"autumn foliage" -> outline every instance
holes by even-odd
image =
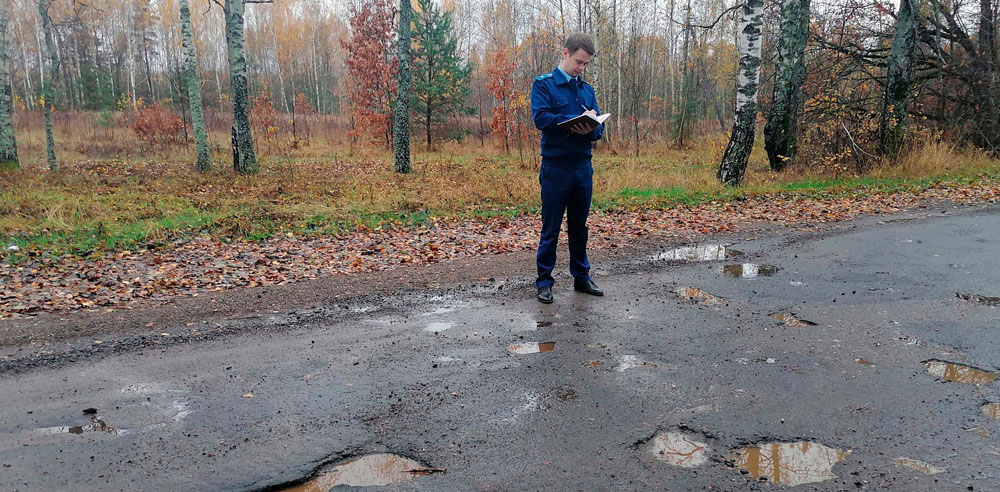
[[[164,107],[155,104],[144,108],[137,113],[135,122],[132,126],[132,130],[140,140],[147,144],[162,145],[180,144],[183,140],[183,122],[177,114]]]
[[[383,139],[386,147],[392,146],[392,110],[390,105],[396,93],[395,81],[399,63],[393,54],[394,32],[392,4],[387,0],[372,0],[366,2],[358,9],[352,10],[350,21],[352,34],[349,41],[342,43],[348,54],[346,61],[350,82],[349,96],[354,106],[352,113],[355,124],[350,136],[357,138],[370,137]]]

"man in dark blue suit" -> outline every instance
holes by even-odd
[[[590,267],[586,252],[588,233],[586,223],[589,212],[593,186],[592,143],[603,136],[602,124],[592,129],[580,123],[569,130],[559,128],[558,124],[586,112],[595,116],[599,114],[593,87],[582,80],[580,76],[591,61],[595,53],[594,42],[588,34],[574,33],[566,38],[560,64],[550,73],[537,77],[532,85],[531,100],[532,116],[536,127],[541,130],[541,167],[539,176],[542,206],[542,226],[537,255],[537,278],[538,300],[544,303],[552,303],[553,270],[555,266],[558,237],[564,212],[567,218],[570,259],[570,272],[574,278],[574,290],[599,297],[604,294],[589,276]]]

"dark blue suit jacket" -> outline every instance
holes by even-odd
[[[564,75],[557,66],[552,73],[539,76],[534,81],[531,93],[531,103],[532,115],[535,126],[542,131],[541,146],[541,153],[544,163],[570,166],[590,161],[592,154],[592,142],[600,139],[603,134],[603,125],[599,125],[589,135],[581,135],[558,128],[558,123],[579,115],[590,108],[601,114],[598,108],[594,90],[592,86],[581,80],[575,83]]]

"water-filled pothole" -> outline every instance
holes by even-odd
[[[838,478],[832,471],[832,467],[837,463],[844,460],[851,452],[831,448],[821,444],[808,441],[787,443],[767,443],[759,446],[743,448],[733,458],[736,466],[746,471],[753,477],[761,481],[769,481],[773,483],[792,486],[808,483],[819,482]]]
[[[895,465],[906,467],[918,471],[927,475],[934,475],[948,471],[944,468],[937,467],[923,461],[901,457],[894,460]]]
[[[928,373],[946,381],[982,385],[991,382],[997,378],[997,374],[992,372],[961,364],[937,360],[928,360],[923,363]]]
[[[656,254],[649,257],[649,261],[713,261],[724,260],[731,257],[739,257],[744,255],[743,252],[729,248],[724,245],[702,245],[694,246],[682,247]]]
[[[657,364],[640,359],[637,355],[621,355],[619,363],[616,367],[617,372],[623,372],[629,369],[643,367],[658,368]]]
[[[774,313],[769,315],[771,317],[782,321],[784,325],[791,327],[798,327],[817,326],[817,324],[811,321],[797,318],[793,313]]]
[[[780,267],[769,265],[761,265],[748,263],[743,264],[727,265],[723,267],[722,271],[725,275],[736,278],[755,278],[759,276],[769,276],[773,275],[779,271]]]
[[[529,342],[510,346],[507,348],[510,353],[518,355],[530,354],[542,352],[548,352],[554,350],[555,342]]]
[[[723,299],[696,288],[692,287],[679,287],[674,292],[681,298],[689,300],[697,300],[700,304],[713,305],[723,304],[727,301]]]
[[[976,302],[989,306],[1000,306],[1000,297],[977,295],[979,294],[963,293],[957,293],[956,296],[964,300]]]
[[[338,485],[344,485],[356,487],[369,486],[384,486],[428,475],[434,473],[446,471],[439,468],[428,468],[416,461],[408,458],[392,454],[382,454],[368,455],[344,461],[325,473],[303,484],[285,489],[281,492],[326,492]]]
[[[60,426],[36,429],[38,432],[46,434],[59,434],[68,433],[73,434],[96,433],[104,433],[114,435],[122,435],[129,432],[125,429],[121,429],[108,425],[103,419],[96,417],[92,417],[89,424],[81,426]]]
[[[1000,403],[987,403],[980,407],[981,412],[986,416],[993,419],[1000,419]]]
[[[693,468],[706,463],[709,459],[709,448],[708,444],[698,441],[684,434],[675,432],[665,432],[654,437],[651,452],[660,460],[672,465],[687,468]]]

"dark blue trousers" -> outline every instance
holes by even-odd
[[[590,161],[585,162],[576,167],[565,167],[548,165],[543,161],[539,176],[541,188],[542,216],[542,226],[537,254],[537,274],[536,287],[552,286],[554,282],[552,272],[556,263],[556,254],[558,239],[564,213],[567,217],[568,239],[570,258],[570,272],[577,281],[589,280],[590,265],[587,258],[586,249],[588,230],[586,224],[591,202],[593,186],[593,169]]]

